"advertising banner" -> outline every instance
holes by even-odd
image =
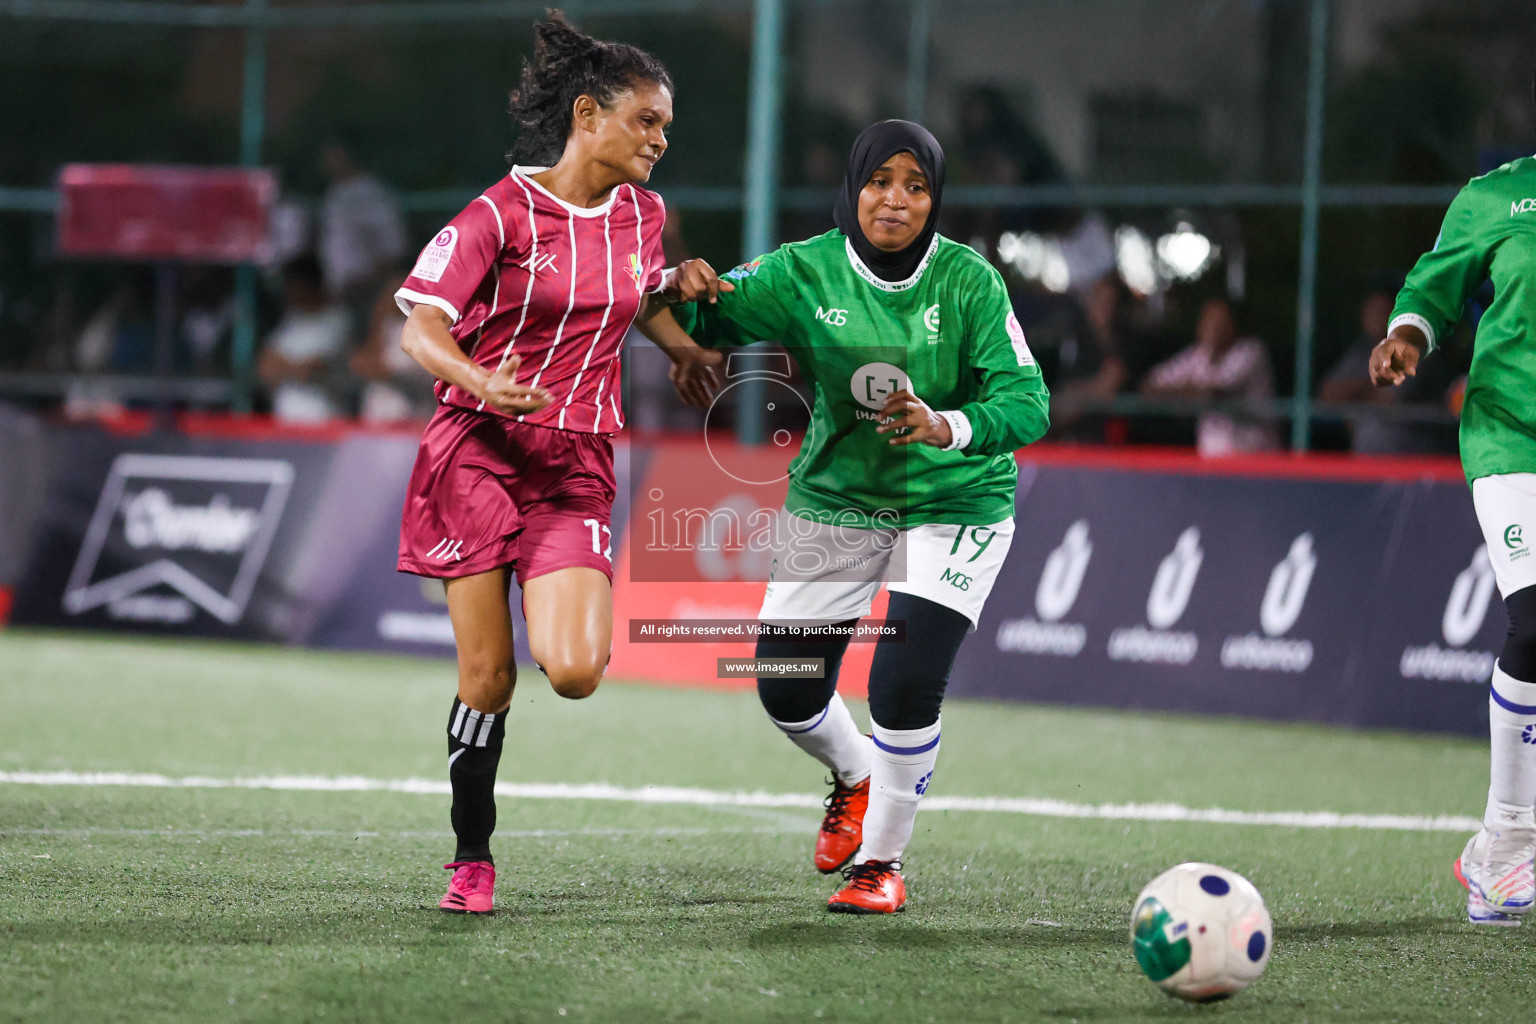
[[[68,164],[61,169],[58,180],[59,201],[57,224],[59,252],[65,256],[143,261],[189,261],[223,263],[260,262],[268,257],[270,212],[279,192],[276,175],[269,169],[260,168],[111,164]]]
[[[948,692],[961,695],[1473,732],[1486,727],[1485,689],[1503,613],[1491,599],[1491,574],[1464,484],[1359,482],[1184,475],[1026,464],[1022,469],[1014,544],[976,633],[962,649]]]
[[[1506,625],[1466,485],[1448,478],[1386,479],[1215,474],[1209,469],[1048,461],[1021,463],[1015,538],[976,631],[962,647],[948,691],[956,696],[1229,714],[1477,734],[1486,728],[1486,686]],[[395,572],[399,517],[417,440],[413,433],[345,433],[314,442],[154,433],[136,438],[27,420],[5,430],[0,495],[8,527],[0,543],[14,585],[12,621],[22,624],[267,640],[313,646],[452,656],[453,640],[441,583]],[[753,685],[721,664],[751,655],[754,643],[718,626],[755,623],[773,560],[759,529],[781,513],[783,452],[714,448],[697,440],[652,445],[615,444],[619,494],[614,513],[614,676],[682,684]],[[874,642],[851,644],[840,675],[845,693],[864,693]],[[531,660],[516,586],[511,595],[520,662]],[[882,590],[868,618],[882,620],[888,607]]]
[[[1390,557],[1364,642],[1355,691],[1360,702],[1347,719],[1355,724],[1487,734],[1487,682],[1509,626],[1467,488],[1449,484],[1403,485],[1404,507],[1390,538]]]
[[[21,624],[149,631],[253,639],[288,639],[305,600],[304,543],[325,506],[326,477],[336,449],[324,444],[203,440],[167,433],[127,439],[91,428],[57,430],[52,447],[68,456],[55,460],[42,516],[32,530],[28,564],[16,587],[13,621]]]
[[[53,435],[38,417],[0,404],[0,591],[8,594],[24,570],[29,554],[33,529],[43,514],[48,484],[54,462],[52,446]]]
[[[94,428],[63,428],[27,421],[6,434],[1,465],[15,469],[0,474],[0,509],[11,510],[0,551],[16,553],[14,623],[266,640],[310,646],[452,656],[454,644],[442,583],[396,572],[401,511],[418,440],[413,432],[353,433],[318,441],[276,441],[235,436],[193,437],[167,432],[129,438]],[[618,495],[612,517],[616,533],[623,530],[629,511],[631,447],[614,446]],[[510,594],[519,661],[531,661],[516,583]],[[23,479],[17,466],[47,466]]]

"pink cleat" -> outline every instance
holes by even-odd
[[[439,904],[441,910],[451,913],[486,914],[492,913],[495,872],[493,864],[482,861],[468,861],[447,863],[444,868],[454,871],[446,894]]]

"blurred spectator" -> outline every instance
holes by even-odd
[[[363,421],[373,423],[400,422],[430,417],[436,404],[432,376],[401,349],[401,336],[406,320],[394,297],[396,287],[409,271],[409,266],[400,266],[381,287],[374,302],[368,327],[362,346],[352,353],[349,363],[352,373],[364,380],[359,416]]]
[[[225,268],[193,266],[183,269],[181,276],[181,314],[177,358],[178,368],[201,374],[227,372],[227,365],[221,365],[220,353],[231,337],[235,315],[235,301],[231,276]]]
[[[1141,389],[1148,395],[1197,399],[1269,399],[1274,396],[1269,355],[1265,344],[1256,337],[1239,337],[1234,311],[1229,301],[1219,297],[1209,299],[1201,306],[1194,343],[1150,371]],[[1217,456],[1278,448],[1277,432],[1271,417],[1212,411],[1200,414],[1197,426],[1197,448],[1203,456]]]
[[[363,316],[371,305],[382,273],[406,255],[406,236],[404,223],[396,201],[383,184],[357,164],[351,151],[341,142],[331,142],[322,149],[321,164],[331,183],[324,197],[319,236],[319,252],[327,292]]]
[[[1113,236],[1105,219],[1095,210],[1070,211],[1057,228],[1057,239],[1068,270],[1068,291],[1086,306],[1091,302],[1091,294],[1106,275],[1113,274],[1118,277],[1117,258]]]
[[[154,345],[154,328],[146,300],[146,281],[130,278],[117,284],[101,307],[86,322],[77,336],[74,348],[74,366],[80,372],[90,374],[143,371],[148,368]]]
[[[1134,378],[1133,364],[1145,346],[1132,324],[1136,296],[1116,272],[1100,276],[1091,288],[1078,330],[1063,339],[1059,345],[1057,371],[1052,387],[1053,394],[1069,399],[1107,400],[1124,391]],[[1053,416],[1053,424],[1064,438],[1096,442],[1119,439],[1108,436],[1109,418],[1101,414],[1078,414],[1065,410]]]
[[[275,419],[299,423],[321,422],[343,415],[336,372],[349,347],[350,317],[347,309],[326,299],[320,264],[313,256],[301,256],[285,266],[283,272],[283,315],[265,342],[258,361],[258,375],[272,390],[272,409]]]
[[[270,248],[265,264],[268,272],[280,272],[282,266],[313,248],[311,213],[306,203],[281,192],[271,211],[269,218],[269,236]]]
[[[86,321],[76,336],[73,347],[73,369],[84,376],[73,378],[68,385],[63,405],[65,415],[71,419],[118,415],[126,408],[111,380],[92,379],[97,375],[143,372],[149,368],[154,347],[155,330],[145,297],[148,281],[143,274],[131,274],[117,283],[101,306]]]
[[[1359,333],[1329,371],[1318,390],[1320,401],[1334,403],[1367,403],[1389,408],[1410,404],[1442,405],[1453,380],[1450,361],[1444,357],[1420,361],[1417,374],[1396,388],[1377,388],[1371,384],[1368,371],[1369,353],[1386,334],[1397,289],[1384,287],[1371,291],[1362,301],[1359,313]],[[1447,424],[1399,422],[1386,418],[1364,418],[1350,422],[1351,450],[1358,454],[1455,454],[1458,448],[1455,427]]]

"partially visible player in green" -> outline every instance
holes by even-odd
[[[825,658],[823,679],[759,678],[759,697],[776,726],[835,775],[814,861],[825,874],[845,867],[846,885],[830,899],[829,910],[856,913],[895,913],[906,901],[900,863],[937,759],[942,698],[959,645],[976,624],[1011,542],[1017,473],[1013,452],[1046,433],[1049,397],[998,273],[975,250],[936,234],[944,182],[944,154],[933,136],[917,124],[892,120],[873,125],[858,136],[835,208],[836,231],[785,246],[725,274],[710,302],[677,308],[690,335],[706,349],[778,339],[795,358],[815,397],[808,434],[789,468],[790,485],[760,618],[768,626],[838,625],[843,635],[813,639],[770,631],[757,645],[758,658]],[[888,621],[905,623],[905,642],[880,640],[868,680],[873,737],[862,735],[835,689],[851,626],[868,613],[883,580],[890,591]]]
[[[1536,543],[1536,158],[1526,156],[1470,181],[1451,203],[1434,249],[1420,258],[1398,296],[1387,336],[1370,355],[1370,376],[1379,387],[1400,385],[1458,322],[1471,295],[1491,278],[1495,297],[1478,323],[1460,430],[1461,457],[1486,546],[1509,617],[1509,633],[1493,672],[1490,696],[1491,784],[1483,824],[1454,866],[1456,876],[1468,890],[1468,916],[1474,923],[1517,924],[1536,898],[1533,865],[1536,846],[1536,566],[1531,546]]]

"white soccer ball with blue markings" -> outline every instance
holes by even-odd
[[[1146,976],[1169,994],[1191,1002],[1211,1002],[1228,998],[1248,986],[1265,970],[1272,947],[1272,922],[1259,891],[1240,874],[1215,865],[1194,862],[1181,864],[1160,875],[1142,890],[1134,905],[1131,928],[1134,955]]]

